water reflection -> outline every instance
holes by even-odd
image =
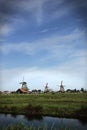
[[[43,116],[41,115],[26,115],[24,116],[26,120],[30,121],[31,120],[40,120],[38,121],[43,120]]]
[[[87,125],[87,119],[85,118],[81,119],[79,119],[79,122],[83,125]]]
[[[70,128],[70,130],[86,130],[87,128],[87,121],[75,119],[58,118],[56,117],[42,116],[38,115],[40,116],[36,115],[35,116],[33,115],[34,116],[28,115],[19,115],[11,114],[13,115],[9,114],[0,114],[0,130],[2,130],[3,126],[5,127],[6,126],[12,124],[22,123],[21,122],[25,125],[28,126],[30,126],[32,123],[33,125],[36,129],[39,125],[42,129],[43,127],[48,129],[45,130],[49,130],[51,129],[53,130],[52,127],[56,129],[57,130],[63,129]]]

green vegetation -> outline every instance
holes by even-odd
[[[44,126],[39,126],[35,127],[33,124],[29,126],[27,126],[22,123],[17,123],[19,124],[9,125],[7,126],[2,128],[2,130],[47,130],[48,129],[48,125],[44,124]],[[71,130],[71,127],[70,126],[63,128],[64,127],[59,127],[59,130]],[[54,124],[52,124],[50,130],[56,130],[58,129],[54,127]]]
[[[87,93],[55,93],[54,94],[50,93],[42,93],[40,94],[10,94],[6,95],[2,94],[0,96],[0,112],[3,113],[23,114],[44,115],[56,116],[61,117],[70,117],[83,118],[87,118]]]

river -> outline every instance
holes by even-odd
[[[0,130],[2,130],[3,127],[7,127],[9,125],[20,123],[22,123],[28,127],[28,126],[32,125],[36,128],[34,129],[38,128],[38,126],[41,128],[46,127],[46,130],[53,130],[55,127],[55,130],[60,130],[61,127],[61,129],[64,128],[69,128],[67,127],[71,128],[68,130],[87,130],[87,121],[80,120],[76,119],[62,118],[54,117],[44,116],[40,116],[34,117],[36,116],[32,117],[34,116],[30,117],[32,116],[18,115],[4,114],[0,114]]]

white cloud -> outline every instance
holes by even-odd
[[[38,24],[41,24],[43,20],[43,7],[45,2],[49,0],[36,0],[38,1],[35,0],[31,1],[33,0],[25,1],[24,0],[22,1],[16,4],[18,5],[16,5],[17,7],[18,8],[23,11],[25,11],[31,14],[35,17]]]
[[[49,31],[48,29],[44,29],[39,32],[41,33],[45,33]]]
[[[2,24],[4,25],[0,26],[0,35],[2,36],[4,36],[7,35],[5,36],[9,35],[12,30],[11,26],[8,24]]]
[[[64,35],[60,35],[56,34],[48,37],[46,39],[46,37],[41,39],[30,42],[13,43],[11,43],[7,44],[9,43],[7,43],[3,45],[0,47],[0,51],[4,54],[9,54],[11,52],[15,52],[24,53],[28,55],[35,55],[41,50],[46,50],[51,54],[54,56],[57,56],[61,54],[62,55],[69,54],[73,53],[73,49],[75,51],[76,44],[77,45],[81,44],[84,45],[86,44],[86,41],[84,37],[85,33],[82,31],[75,31],[70,34]],[[82,41],[80,40],[84,40],[80,43],[78,43],[78,42]],[[78,48],[76,49],[80,51]],[[83,50],[84,52],[84,47]]]
[[[36,20],[38,25],[41,25],[45,19],[45,14],[46,16],[45,12],[46,13],[45,11],[48,11],[49,6],[50,2],[53,2],[49,0],[36,0],[38,1],[34,0],[33,1],[31,0],[26,1],[22,0],[23,1],[19,2],[16,4],[15,5],[20,11],[24,11],[28,13],[26,14],[32,15],[32,17]],[[67,8],[68,7],[63,8],[63,11],[62,8],[60,8],[64,1],[65,0],[60,0],[62,1],[55,1],[55,2],[58,6],[58,11],[53,11],[53,14],[51,11],[49,15],[50,18],[49,19],[53,18],[51,19],[59,18],[64,15],[65,15],[69,12]],[[44,10],[45,8],[43,7],[46,7],[46,10]]]

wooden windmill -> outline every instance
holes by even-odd
[[[66,90],[64,90],[63,79],[61,82],[60,88],[60,92],[64,92]]]
[[[22,84],[21,88],[25,90],[28,90],[27,84],[28,83],[24,81],[24,77],[23,76],[23,81],[19,83]]]
[[[46,83],[45,88],[45,92],[48,92],[49,91],[48,87],[48,83]]]

